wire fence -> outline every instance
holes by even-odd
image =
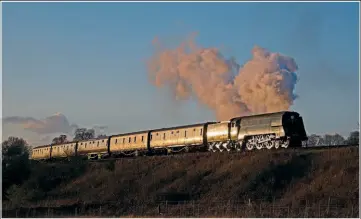
[[[77,217],[81,216],[98,217],[131,216],[136,217],[289,217],[300,217],[304,218],[309,217],[317,217],[322,218],[326,217],[359,218],[359,206],[357,200],[340,201],[340,200],[329,198],[322,201],[316,202],[305,200],[296,203],[292,202],[287,204],[279,204],[279,202],[265,202],[264,200],[232,201],[171,201],[143,202],[131,201],[127,202],[121,201],[113,201],[94,203],[89,203],[83,202],[60,206],[54,206],[50,201],[48,205],[10,208],[10,206],[3,206],[3,217]]]

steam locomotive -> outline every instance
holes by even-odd
[[[283,111],[279,112],[231,118],[229,121],[209,122],[168,128],[150,130],[114,135],[102,138],[68,142],[60,144],[52,144],[34,147],[31,154],[31,159],[36,160],[44,160],[66,158],[77,156],[87,157],[89,159],[103,159],[108,157],[131,156],[162,154],[168,154],[181,152],[200,151],[210,151],[214,152],[231,151],[271,149],[294,147],[301,147],[303,142],[308,140],[306,133],[303,120],[299,113],[291,111]]]

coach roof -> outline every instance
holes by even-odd
[[[52,146],[49,144],[48,145],[44,145],[38,146],[33,147],[32,149],[39,149],[48,147]]]

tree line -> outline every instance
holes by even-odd
[[[337,133],[333,135],[327,134],[323,136],[319,135],[313,134],[309,136],[308,137],[307,145],[310,146],[320,146],[339,145],[355,145],[359,144],[359,131],[352,131],[347,138],[345,138],[339,134],[337,134]]]

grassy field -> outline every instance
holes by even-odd
[[[56,164],[35,164],[33,168],[37,170],[27,182],[12,192],[10,202],[3,202],[3,216],[20,217],[43,217],[62,216],[67,217],[94,216],[110,217],[114,216],[133,217],[280,217],[358,217],[359,190],[358,186],[359,158],[357,147],[320,150],[295,150],[261,151],[249,153],[210,153],[140,158],[101,162],[74,161],[70,163]]]

